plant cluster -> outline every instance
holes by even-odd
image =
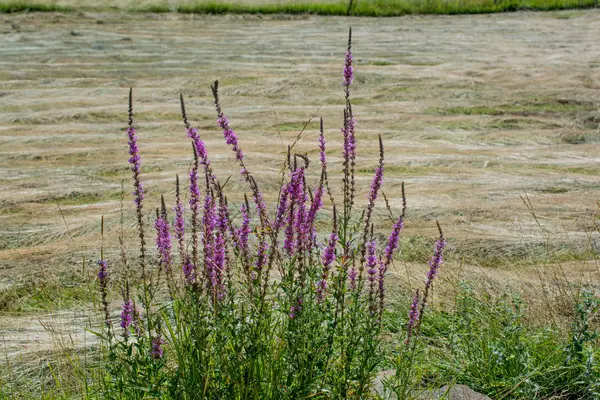
[[[119,398],[293,399],[310,397],[329,398],[366,398],[372,395],[372,380],[384,357],[381,351],[381,324],[386,298],[385,276],[397,251],[405,217],[406,201],[385,243],[376,242],[373,213],[384,179],[384,146],[379,136],[380,158],[368,192],[366,208],[357,214],[355,177],[357,145],[351,95],[354,72],[350,30],[341,85],[344,91],[342,193],[331,191],[322,118],[318,143],[320,179],[312,185],[307,178],[307,170],[312,164],[307,155],[294,152],[294,145],[288,146],[276,208],[268,209],[258,184],[249,169],[239,139],[221,106],[218,80],[212,86],[218,126],[231,150],[249,190],[237,213],[214,171],[199,131],[190,124],[182,95],[181,100],[182,119],[193,150],[193,162],[187,178],[188,203],[184,203],[179,176],[176,180],[175,206],[167,207],[164,196],[154,214],[155,257],[149,251],[141,157],[133,117],[133,98],[130,90],[128,136],[139,251],[136,267],[123,268],[125,274],[112,273],[109,264],[102,255],[97,274],[106,323],[102,336],[107,349],[108,367],[101,391],[102,397]],[[442,262],[446,241],[438,224],[439,234],[422,295],[416,293],[410,312],[404,346],[410,347],[413,336],[417,334],[434,278]],[[108,285],[119,285],[123,296],[119,324],[112,322],[109,308]],[[330,202],[332,223],[328,235],[322,238],[314,224],[326,201]],[[121,266],[130,264],[123,249]]]

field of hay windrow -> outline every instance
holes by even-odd
[[[134,87],[135,111],[148,204],[157,205],[161,193],[173,204],[175,174],[186,177],[192,156],[180,115],[179,94],[186,96],[189,117],[207,143],[213,166],[221,178],[232,202],[238,204],[247,189],[217,126],[209,84],[220,79],[223,106],[247,156],[247,162],[272,205],[286,148],[311,117],[297,149],[317,161],[318,116],[324,117],[332,183],[339,189],[342,108],[341,74],[348,26],[353,28],[356,79],[353,92],[358,138],[358,201],[363,204],[378,157],[377,135],[382,135],[387,155],[383,190],[396,210],[401,208],[400,186],[405,181],[408,200],[404,262],[425,264],[438,219],[451,243],[446,275],[464,271],[520,282],[538,277],[529,267],[581,259],[598,240],[595,226],[600,187],[600,10],[461,16],[416,16],[384,19],[298,16],[207,16],[172,14],[60,13],[0,15],[0,286],[4,291],[26,280],[67,282],[69,301],[80,295],[70,282],[99,257],[100,216],[106,216],[105,246],[109,254],[118,254],[121,186],[125,179],[125,236],[135,237],[126,137],[128,88]],[[598,282],[598,266],[593,263],[577,264],[577,271]],[[330,204],[320,218],[324,230],[330,226]],[[381,202],[376,214],[380,221],[388,221]],[[404,263],[397,262],[398,280],[404,275]],[[21,299],[17,296],[2,306],[6,310]],[[423,242],[424,252],[410,250]],[[318,180],[318,167],[310,175]]]

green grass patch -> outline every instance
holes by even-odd
[[[67,205],[71,206],[97,203],[107,201],[112,201],[120,199],[121,194],[118,192],[102,192],[104,193],[92,192],[87,193],[85,192],[74,191],[67,194],[55,196],[50,196],[40,200],[40,203],[58,203],[61,205]]]
[[[16,1],[8,1],[0,3],[0,13],[34,12],[63,12],[74,11],[74,8],[65,6],[60,6],[56,4],[47,2]]]
[[[504,0],[500,1],[488,0],[434,0],[421,2],[408,0],[363,0],[354,2],[349,10],[349,2],[323,3],[295,3],[249,4],[223,3],[216,1],[200,1],[195,3],[173,6],[163,3],[130,7],[126,11],[137,12],[164,13],[169,12],[208,14],[303,14],[326,15],[345,15],[369,17],[388,17],[412,14],[473,14],[507,12],[522,10],[534,10],[543,11],[598,7],[598,0]],[[30,1],[10,1],[0,4],[0,12],[6,13],[36,11],[59,11],[63,12],[83,9],[106,10],[110,8],[101,5],[95,6],[72,7],[60,6],[50,2],[31,2]]]
[[[597,130],[596,132],[575,133],[563,135],[561,137],[562,141],[569,144],[577,144],[596,143],[600,142],[600,134]]]
[[[446,108],[430,108],[426,110],[426,113],[448,115],[491,115],[495,116],[506,115],[513,115],[528,116],[533,115],[556,114],[574,113],[580,111],[592,111],[598,108],[593,104],[559,99],[559,100],[517,102],[509,104],[503,104],[496,106],[475,106],[467,107],[463,106]]]
[[[97,289],[95,284],[71,274],[59,277],[53,277],[41,276],[28,278],[20,282],[13,283],[0,292],[0,313],[17,314],[36,312],[51,312],[68,309],[79,308],[83,305],[87,306],[97,298]]]

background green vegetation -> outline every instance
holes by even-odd
[[[172,5],[166,2],[160,2],[119,7],[131,12],[150,12],[159,13],[170,12],[212,14],[230,13],[235,14],[304,14],[327,15],[343,15],[373,17],[387,17],[414,14],[472,14],[506,12],[522,10],[533,10],[542,11],[598,7],[598,0],[416,0],[356,0],[349,2],[291,2],[263,3],[259,1],[244,3],[235,3],[212,1],[189,2],[178,5]],[[68,2],[36,1],[10,0],[0,4],[0,12],[47,11],[109,10],[115,7],[96,3]]]

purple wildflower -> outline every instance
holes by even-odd
[[[104,260],[99,260],[98,262],[99,268],[97,276],[99,280],[101,285],[106,285],[106,281],[108,276],[107,265],[106,261]]]
[[[299,298],[296,300],[296,304],[295,304],[290,308],[289,317],[291,319],[295,319],[297,315],[302,309],[303,299]]]
[[[376,170],[373,178],[368,196],[368,202],[369,206],[374,203],[377,197],[379,191],[382,185],[383,179],[383,166],[379,165]]]
[[[219,208],[219,212],[216,220],[217,226],[217,231],[214,246],[214,269],[211,283],[218,299],[222,299],[224,295],[224,273],[227,266],[226,241],[226,235],[228,224],[228,214],[226,205],[222,204]]]
[[[198,184],[198,171],[193,167],[189,175],[190,187],[189,185],[190,197],[189,204],[193,212],[197,213],[199,205],[200,199],[200,190]]]
[[[303,179],[297,194],[296,205],[296,215],[294,223],[294,229],[297,233],[296,242],[296,247],[297,251],[303,251],[308,249],[309,235],[309,229],[307,221],[306,200],[306,195],[304,190]]]
[[[323,252],[322,259],[323,267],[322,271],[321,278],[317,283],[317,293],[318,301],[322,301],[325,297],[326,292],[328,285],[327,281],[332,262],[335,258],[335,249],[338,239],[335,229],[331,234],[327,245]]]
[[[447,243],[442,236],[436,241],[434,254],[428,264],[430,268],[427,274],[426,286],[429,287],[433,281],[436,275],[439,268],[443,261],[443,251]]]
[[[303,188],[304,168],[298,168],[292,173],[291,180],[287,187],[288,191],[289,209],[288,219],[285,234],[284,248],[289,256],[293,256],[298,249],[297,246],[300,241],[294,242],[294,233],[298,231],[298,237],[301,238],[302,232],[300,228],[301,222],[304,218],[304,203],[305,197]],[[298,210],[294,209],[298,206]]]
[[[207,166],[211,163],[208,159],[207,153],[204,142],[199,137],[197,129],[191,127],[187,129],[187,134],[190,139],[191,137],[197,155],[199,159],[200,164]]]
[[[157,233],[156,242],[157,249],[160,257],[160,263],[167,269],[171,266],[171,247],[172,249],[170,227],[168,222],[163,215],[159,215],[155,222],[155,228]]]
[[[151,354],[152,358],[156,359],[160,359],[163,357],[164,353],[163,347],[162,346],[167,342],[160,336],[162,335],[156,335],[152,340],[152,345]]]
[[[204,230],[203,235],[203,249],[205,270],[204,273],[207,280],[207,285],[212,283],[214,268],[214,234],[216,226],[216,211],[214,202],[211,196],[207,194],[204,200],[203,225]]]
[[[320,160],[322,167],[325,168],[327,164],[326,159],[326,141],[324,136],[324,132],[321,130],[319,137]]]
[[[392,231],[390,234],[385,251],[384,256],[386,267],[390,264],[393,258],[394,253],[398,247],[399,241],[399,237],[404,225],[403,216],[400,216],[396,222],[393,226]]]
[[[351,50],[351,32],[350,30],[347,50],[345,56],[345,63],[343,73],[343,85],[348,91],[350,86],[353,82],[354,76],[352,62],[353,62],[353,58]]]
[[[268,215],[262,194],[260,191],[256,182],[246,167],[243,160],[244,156],[242,151],[238,143],[238,138],[234,131],[230,128],[228,119],[223,113],[220,105],[218,91],[219,82],[215,81],[211,88],[213,93],[215,105],[218,117],[217,122],[218,126],[223,130],[223,134],[227,144],[231,146],[241,167],[241,174],[252,189],[253,196],[253,200],[256,206],[261,222],[262,228],[270,226]]]
[[[378,284],[379,302],[379,316],[381,320],[381,315],[383,311],[384,306],[385,292],[385,275],[387,268],[384,261],[380,259],[379,262]]]
[[[407,331],[407,336],[404,342],[407,346],[410,342],[412,337],[413,331],[418,322],[420,318],[418,306],[420,299],[420,295],[419,290],[417,290],[412,302],[408,316]]]
[[[447,243],[444,237],[441,227],[438,222],[438,229],[440,234],[438,239],[435,244],[434,253],[429,262],[429,270],[426,277],[424,292],[419,313],[421,318],[423,317],[428,298],[428,295],[432,284],[443,261],[443,252],[445,247]],[[420,322],[417,328],[419,328]]]
[[[322,207],[323,203],[322,198],[324,191],[323,183],[321,182],[315,191],[314,197],[304,224],[305,225],[303,229],[306,236],[306,242],[307,250],[310,250],[311,247],[316,240],[316,230],[314,224],[318,210]]]
[[[198,221],[200,202],[200,191],[198,183],[198,173],[197,164],[195,164],[189,175],[189,188],[190,196],[189,203],[192,214],[191,244],[192,248],[192,262],[195,268],[197,268],[198,262]]]
[[[97,276],[98,276],[102,301],[103,310],[105,314],[105,323],[108,329],[108,334],[111,335],[111,329],[112,325],[109,311],[108,306],[108,295],[107,291],[108,277],[107,264],[105,260],[99,260],[98,262],[99,268]]]
[[[265,265],[267,260],[267,256],[268,244],[264,241],[260,241],[259,244],[257,254],[256,267],[259,272],[262,271],[262,270]]]
[[[238,139],[236,134],[229,126],[229,121],[227,116],[221,115],[217,120],[217,124],[223,131],[223,135],[228,145],[232,146],[232,149],[234,152],[238,161],[243,161],[243,153],[238,144]],[[244,167],[242,170],[242,175],[246,175],[247,171]]]
[[[132,325],[135,309],[133,301],[129,299],[122,305],[121,320],[120,326],[124,329],[125,335],[126,337],[128,334],[128,328]]]
[[[190,261],[189,257],[187,257],[182,267],[182,271],[184,275],[186,283],[191,285],[191,284],[195,283],[196,278],[195,273],[194,265]]]
[[[348,274],[348,278],[350,282],[350,286],[351,290],[355,290],[356,288],[356,280],[358,275],[358,271],[354,265],[353,266],[351,269]]]
[[[356,120],[350,115],[346,114],[346,119],[342,132],[344,140],[344,158],[349,160],[352,162],[356,157],[356,143],[355,130]]]
[[[373,239],[367,243],[367,248],[366,263],[367,271],[369,282],[369,307],[373,316],[376,308],[374,303],[375,293],[375,284],[377,272],[377,258],[375,253],[376,251],[376,243]]]
[[[137,137],[136,132],[134,127],[129,127],[127,131],[129,139],[129,151],[130,157],[128,161],[131,165],[131,169],[133,173],[134,179],[134,201],[136,208],[141,209],[144,196],[144,189],[139,177],[141,169],[141,158],[139,154],[139,149],[137,141]]]
[[[180,200],[179,195],[179,191],[177,191],[177,203],[174,209],[175,213],[175,218],[174,225],[175,235],[177,242],[180,254],[180,255],[184,260],[185,248],[185,228],[184,207]],[[178,184],[178,177],[177,182]]]
[[[242,219],[242,223],[241,227],[237,231],[237,235],[236,233],[238,243],[237,244],[239,249],[244,256],[245,257],[248,251],[248,240],[250,233],[250,222],[249,211],[245,202],[241,206]]]
[[[279,232],[279,230],[283,224],[283,219],[287,208],[288,198],[289,193],[288,190],[288,184],[285,184],[282,188],[275,221],[275,230]]]

